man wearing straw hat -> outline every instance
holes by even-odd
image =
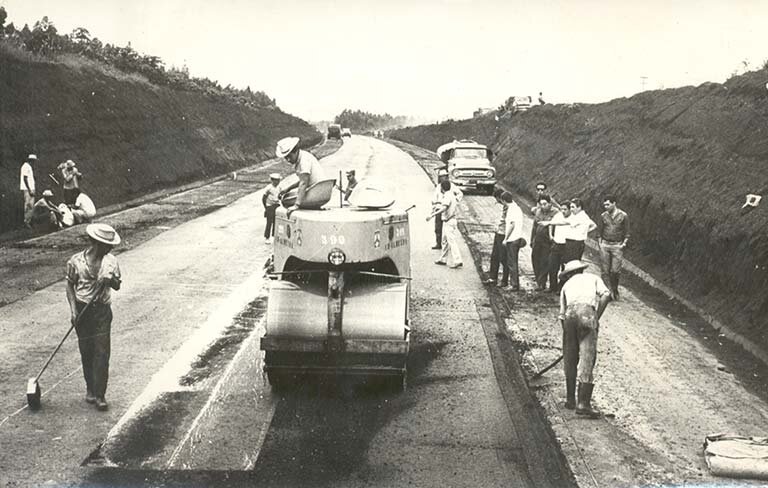
[[[264,235],[265,240],[268,245],[271,241],[270,238],[274,236],[275,213],[280,203],[279,198],[280,189],[279,188],[279,183],[282,177],[277,173],[270,173],[270,179],[271,183],[265,187],[262,197],[262,203],[265,209],[264,216],[266,220]]]
[[[288,208],[289,213],[301,207],[304,203],[308,188],[324,179],[323,171],[318,160],[310,152],[299,149],[298,145],[300,141],[299,137],[287,137],[278,141],[276,148],[276,157],[284,159],[293,166],[295,172],[298,177],[299,181],[283,189],[281,193],[283,194],[297,187],[296,199],[295,204]]]
[[[72,256],[67,263],[66,276],[67,285],[66,290],[71,316],[78,338],[84,377],[87,389],[85,401],[96,406],[97,410],[104,411],[109,408],[105,398],[109,371],[110,345],[110,334],[112,318],[111,301],[111,289],[119,290],[121,286],[121,273],[116,257],[110,253],[111,249],[121,241],[120,237],[112,227],[106,224],[97,223],[86,226],[89,243],[89,248]],[[78,314],[90,304],[78,321]]]
[[[565,408],[575,409],[577,415],[593,419],[601,417],[601,413],[590,405],[593,389],[593,369],[596,361],[599,321],[610,299],[610,292],[600,277],[583,271],[589,266],[577,259],[568,262],[559,274],[560,282],[565,282],[560,292],[560,312],[558,317],[563,330],[563,358],[566,381],[566,397]],[[576,384],[578,378],[578,402],[576,398]]]

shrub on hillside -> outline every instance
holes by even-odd
[[[22,48],[30,53],[51,59],[60,54],[75,54],[103,63],[126,73],[138,74],[144,77],[151,83],[187,91],[198,91],[214,96],[219,96],[239,104],[254,108],[265,108],[279,110],[275,100],[262,91],[252,91],[249,86],[242,90],[229,86],[225,88],[221,87],[218,82],[206,78],[190,77],[187,69],[166,68],[161,58],[153,55],[145,55],[134,50],[130,44],[124,47],[103,43],[98,38],[92,37],[89,31],[82,27],[78,27],[69,34],[60,35],[53,22],[46,16],[34,24],[32,30],[26,25],[19,31],[11,23],[6,28],[2,27],[7,16],[6,10],[0,7],[0,43],[7,44]]]

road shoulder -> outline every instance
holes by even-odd
[[[528,377],[528,383],[545,415],[580,486],[630,486],[676,483],[716,483],[722,480],[709,475],[701,452],[705,435],[726,431],[746,435],[765,435],[764,425],[768,417],[765,400],[753,389],[744,386],[743,376],[762,375],[761,365],[754,362],[742,366],[747,370],[737,372],[714,350],[687,331],[694,319],[691,313],[681,314],[678,306],[665,308],[649,299],[647,290],[634,290],[642,285],[632,282],[632,290],[626,290],[620,303],[610,305],[602,322],[594,402],[608,415],[597,421],[582,420],[563,407],[565,387],[561,367],[554,368],[537,381],[530,380],[531,375],[556,359],[560,350],[560,337],[555,296],[534,291],[529,247],[520,256],[522,291],[518,294],[489,288],[490,301],[501,311],[507,335],[515,346]],[[492,241],[492,226],[498,211],[490,198],[468,195],[463,202],[464,215],[460,227],[482,277],[482,263],[488,263]],[[419,161],[432,178],[440,161],[429,151],[394,142]],[[587,259],[595,272],[596,257],[588,254]],[[748,486],[756,486],[760,483],[730,481]],[[530,231],[530,222],[527,218],[525,230]]]

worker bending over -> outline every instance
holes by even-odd
[[[599,321],[610,299],[610,292],[600,277],[583,271],[588,265],[578,260],[572,260],[567,263],[559,276],[563,284],[560,295],[560,312],[558,317],[563,330],[563,354],[566,383],[566,398],[565,407],[572,410],[575,406],[577,415],[594,419],[600,417],[600,412],[592,408],[591,403],[593,388],[593,369],[596,361]],[[577,378],[578,380],[578,403],[575,398]]]

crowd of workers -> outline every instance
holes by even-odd
[[[45,226],[49,230],[55,230],[81,223],[91,222],[96,214],[96,208],[91,198],[80,189],[80,182],[83,176],[73,160],[68,160],[59,164],[57,168],[61,182],[52,174],[48,176],[55,182],[61,185],[63,197],[63,202],[55,204],[53,191],[49,188],[43,191],[40,199],[36,201],[37,191],[34,166],[39,162],[36,154],[30,154],[21,166],[19,186],[22,196],[24,226],[28,228],[39,225]]]
[[[499,285],[511,291],[520,291],[519,251],[530,244],[536,291],[559,293],[560,304],[558,317],[563,331],[562,340],[563,362],[566,381],[566,407],[587,418],[600,418],[600,412],[592,407],[591,401],[594,384],[593,369],[596,361],[599,320],[610,301],[619,299],[619,282],[624,250],[630,238],[629,216],[617,207],[616,197],[608,195],[603,200],[604,211],[596,224],[587,214],[580,199],[574,198],[562,203],[555,202],[547,193],[547,185],[540,181],[536,186],[536,205],[531,210],[533,221],[529,244],[523,234],[523,212],[510,193],[499,188],[493,194],[499,206],[499,219],[494,227],[494,240],[485,284],[495,286]],[[462,259],[457,243],[458,234],[457,225],[458,202],[462,199],[462,191],[450,182],[446,169],[438,169],[438,180],[432,200],[432,212],[427,220],[435,218],[436,245],[432,248],[443,251],[435,264],[446,265],[449,254],[452,268],[462,267]],[[601,268],[605,278],[586,272],[588,265],[582,261],[589,233],[597,229]],[[499,267],[502,271],[502,279],[498,282]]]

